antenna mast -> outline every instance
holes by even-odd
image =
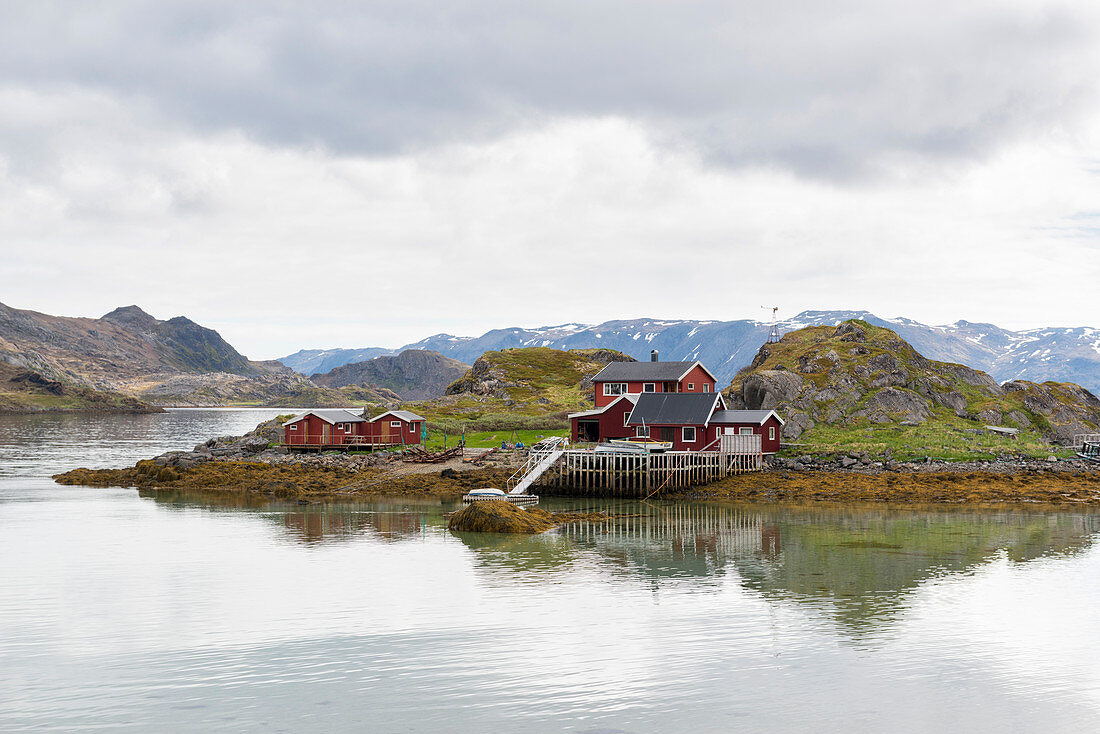
[[[768,306],[761,306],[762,309],[768,310],[770,309],[772,313],[769,335],[767,339],[767,343],[775,343],[780,341],[780,337],[777,319],[778,306],[766,307]]]

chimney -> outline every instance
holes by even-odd
[[[659,360],[659,354],[658,350],[652,350],[651,353],[651,362],[658,362]]]

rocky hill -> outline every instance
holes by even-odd
[[[567,412],[590,408],[593,404],[593,389],[591,378],[610,362],[635,360],[617,351],[600,349],[566,351],[538,347],[487,352],[476,359],[463,376],[447,387],[444,397],[404,405],[438,424],[448,421],[510,427],[525,425],[532,427],[563,426]]]
[[[679,320],[649,318],[609,321],[599,324],[566,324],[527,329],[523,328],[495,329],[474,338],[439,333],[394,351],[375,347],[356,349],[304,350],[279,361],[302,373],[326,371],[343,364],[410,349],[431,349],[464,362],[470,362],[486,351],[538,346],[558,349],[605,348],[617,350],[639,359],[647,359],[650,349],[658,349],[665,360],[701,360],[725,382],[751,361],[758,348],[767,338],[771,324],[758,320]],[[907,318],[884,319],[866,311],[806,311],[777,323],[781,334],[812,326],[833,326],[853,318],[891,329],[931,359],[967,364],[986,371],[1000,382],[1014,379],[1072,381],[1100,394],[1100,329],[1087,327],[1056,327],[1014,331],[987,324],[962,321],[933,327]]]
[[[1075,433],[1097,431],[1100,424],[1100,400],[1080,386],[1069,383],[1012,381],[1000,384],[988,374],[963,365],[929,360],[893,331],[859,320],[848,320],[837,326],[808,327],[784,335],[778,343],[764,344],[750,364],[735,377],[726,393],[733,407],[776,409],[786,418],[785,438],[794,439],[824,427],[861,428],[877,426],[917,426],[934,423],[960,430],[982,430],[983,424],[1016,427],[1050,440],[1069,441]]]
[[[127,381],[155,375],[189,372],[223,372],[242,375],[258,375],[264,371],[237,352],[215,332],[182,317],[159,321],[135,306],[120,308],[98,319],[61,317],[11,308],[0,303],[0,361],[36,371],[50,379],[101,389],[126,390]]]
[[[46,378],[38,373],[0,362],[0,414],[17,414],[47,412],[69,412],[76,411],[138,413],[162,412],[161,408],[120,393],[70,385]]]
[[[72,395],[84,388],[115,397],[87,399],[89,406],[120,405],[119,410],[130,410],[147,402],[164,406],[198,406],[243,404],[289,405],[296,407],[342,407],[367,404],[388,405],[401,399],[384,388],[362,387],[334,388],[319,386],[276,361],[254,362],[241,355],[216,332],[182,316],[160,321],[136,306],[118,308],[99,319],[60,317],[0,305],[0,365],[35,373],[48,383],[58,383]],[[59,402],[60,395],[46,401]],[[81,401],[74,399],[68,402],[74,406]]]
[[[334,388],[365,385],[381,387],[394,392],[406,400],[419,400],[442,396],[449,385],[464,375],[470,365],[429,350],[407,350],[398,355],[379,357],[338,367],[326,373],[311,375],[311,381],[320,386]]]

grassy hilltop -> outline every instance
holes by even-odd
[[[956,459],[986,458],[1002,453],[1050,454],[1052,442],[1067,443],[1075,433],[1097,431],[1100,424],[1100,400],[1083,388],[1070,383],[1013,381],[1000,385],[988,374],[965,366],[928,360],[891,330],[852,319],[837,326],[810,327],[786,334],[779,342],[763,345],[751,364],[736,375],[726,393],[734,407],[776,409],[786,420],[784,439],[801,444],[804,452],[833,452],[857,450],[879,453],[889,450],[898,458],[934,457]],[[984,424],[1020,428],[1018,440],[998,436],[983,428]]]
[[[466,373],[447,388],[444,397],[405,403],[404,407],[426,417],[434,427],[444,428],[453,433],[463,430],[482,431],[521,429],[559,432],[568,426],[567,413],[592,408],[593,400],[591,378],[611,361],[635,361],[630,357],[614,350],[587,349],[566,351],[540,347],[488,351],[478,358]]]

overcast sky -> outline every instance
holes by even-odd
[[[784,317],[808,308],[856,308],[929,322],[990,321],[1009,327],[1100,324],[1100,3],[1033,0],[591,2],[439,2],[19,2],[0,2],[0,302],[55,314],[95,316],[134,302],[161,319],[183,314],[216,329],[250,358],[270,358],[308,347],[397,346],[440,331],[473,336],[490,328],[642,317],[728,319],[765,317],[759,306],[778,304]]]

